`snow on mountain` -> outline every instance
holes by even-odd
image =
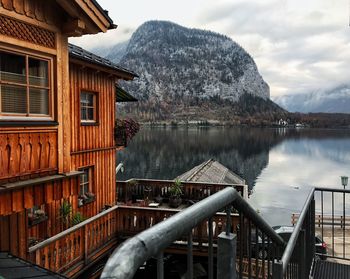
[[[114,61],[118,61],[121,52],[126,51],[120,60],[121,65],[138,73],[140,78],[130,83],[122,84],[129,91],[140,99],[156,98],[160,100],[171,99],[181,96],[204,98],[219,96],[224,100],[236,101],[245,93],[266,99],[270,98],[269,86],[262,78],[252,57],[240,46],[229,38],[213,32],[195,29],[191,29],[166,21],[149,21],[140,26],[133,34],[126,48],[117,44],[115,51],[111,49],[106,56]]]

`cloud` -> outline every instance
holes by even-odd
[[[108,46],[127,40],[135,29],[146,19],[157,18],[161,16],[168,20],[190,27],[210,30],[224,34],[230,37],[246,49],[254,59],[264,79],[269,83],[271,90],[271,96],[277,96],[285,94],[305,93],[324,88],[331,88],[343,83],[349,83],[348,70],[348,65],[350,61],[350,34],[348,8],[347,0],[263,0],[234,0],[190,0],[178,0],[172,7],[160,0],[151,0],[137,4],[142,6],[135,10],[132,3],[124,3],[118,6],[112,1],[103,0],[101,3],[103,7],[107,8],[112,16],[118,19],[119,26],[117,30],[110,31],[106,34],[96,35],[71,40],[89,49],[99,46]],[[184,6],[188,7],[186,9],[178,8]]]
[[[119,43],[123,42],[129,39],[134,31],[136,30],[137,26],[133,27],[134,26],[118,26],[117,29],[110,30],[106,33],[102,33],[91,35],[86,35],[82,37],[72,38],[68,39],[71,43],[76,44],[88,50],[92,50],[96,48],[107,48]]]
[[[272,96],[287,94],[302,93],[313,91],[322,87],[330,88],[349,81],[346,69],[346,61],[350,61],[349,35],[350,31],[342,15],[341,6],[335,5],[331,7],[329,2],[322,0],[306,7],[296,0],[294,5],[290,5],[291,1],[264,1],[266,2],[249,1],[233,3],[222,2],[211,10],[203,11],[198,20],[207,27],[222,28],[223,32],[238,42],[253,56],[264,79],[269,83]]]

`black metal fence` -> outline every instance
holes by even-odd
[[[312,189],[309,194],[304,205],[297,223],[284,251],[281,260],[274,262],[273,266],[274,272],[273,279],[283,279],[281,278],[296,279],[309,278],[310,270],[311,270],[315,253],[315,223],[314,218],[315,206],[314,193],[315,189]]]
[[[348,244],[350,240],[350,219],[347,215],[350,210],[350,190],[334,188],[315,188],[315,228],[316,232],[324,242],[327,247],[327,253],[326,257],[346,260],[350,260],[350,248]],[[319,253],[315,254],[321,258],[323,255]]]

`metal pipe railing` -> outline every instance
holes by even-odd
[[[205,220],[209,219],[213,215],[227,206],[231,205],[241,212],[255,224],[265,234],[278,245],[285,246],[284,241],[240,195],[235,189],[228,187],[201,201],[165,220],[129,239],[120,245],[113,253],[109,259],[100,278],[133,278],[133,276],[141,265],[150,258],[161,254],[165,248],[171,245],[174,241],[187,234],[195,227]]]
[[[301,230],[308,212],[311,202],[314,198],[314,193],[315,189],[313,188],[312,188],[305,202],[299,218],[297,223],[289,240],[286,248],[283,254],[281,261],[283,268],[283,272],[284,274],[286,270],[290,261],[292,255],[295,249],[299,236],[299,234]]]

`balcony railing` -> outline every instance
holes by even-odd
[[[104,252],[116,246],[116,238],[117,228],[116,215],[117,206],[115,206],[54,236],[29,248],[29,259],[34,263],[55,272],[61,273],[68,276],[77,272],[83,269],[85,265]]]
[[[218,211],[226,208],[227,220],[224,227],[225,231],[218,235],[217,250],[217,278],[231,278],[236,272],[236,258],[237,260],[239,278],[245,276],[258,278],[259,274],[264,278],[272,278],[275,272],[273,263],[280,258],[279,249],[284,249],[285,244],[281,237],[269,226],[241,196],[233,187],[228,187],[200,201],[180,212],[129,239],[119,246],[108,261],[102,274],[102,278],[132,278],[140,266],[151,257],[157,257],[157,278],[164,278],[163,256],[164,250],[176,241],[186,239],[187,253],[187,278],[193,278],[193,248],[197,238],[195,228],[201,225],[206,227],[204,234],[207,235],[208,273],[208,278],[214,278],[214,244],[213,221]],[[238,211],[238,224],[231,225],[232,207]],[[260,261],[258,257],[260,248],[267,252]]]
[[[50,131],[50,132],[39,130],[33,130],[35,131],[22,132],[0,133],[0,152],[1,156],[0,169],[0,180],[5,181],[10,178],[12,182],[14,177],[20,178],[23,177],[29,178],[42,175],[46,173],[56,173],[58,165],[57,150],[57,131]]]
[[[198,239],[198,230],[192,229],[202,224],[206,225],[208,249],[208,278],[213,278],[213,217],[220,208],[227,207],[227,213],[231,212],[230,205],[236,210],[239,221],[230,228],[231,214],[228,214],[225,226],[225,235],[219,234],[217,245],[217,278],[235,278],[236,274],[240,278],[305,279],[321,272],[325,278],[333,278],[337,271],[340,272],[343,267],[337,263],[332,264],[332,270],[328,270],[329,274],[324,274],[325,270],[321,271],[323,265],[321,258],[328,257],[345,260],[350,260],[349,253],[346,249],[350,231],[347,227],[347,197],[350,193],[349,190],[322,188],[312,188],[300,213],[293,232],[286,246],[283,241],[275,232],[250,206],[238,193],[231,188],[226,188],[156,225],[140,233],[135,237],[130,239],[117,248],[105,267],[102,278],[132,278],[141,264],[151,257],[157,257],[157,278],[164,278],[163,255],[166,248],[177,240],[186,240],[187,246],[187,278],[193,278],[193,245]],[[316,232],[329,243],[328,254],[322,253],[316,250],[315,236]],[[337,214],[342,214],[341,223],[337,224]],[[319,220],[315,223],[315,215]]]
[[[161,197],[165,201],[169,201],[169,191],[175,182],[172,180],[164,180],[142,179],[130,179],[126,181],[117,181],[117,189],[118,201],[126,204],[134,201],[147,199],[149,201],[154,201]],[[181,182],[183,195],[182,196],[183,203],[190,203],[192,204],[201,200],[227,187],[233,187],[240,193],[242,197],[247,198],[248,194],[247,189],[247,185],[235,184],[215,184],[199,182]]]
[[[336,223],[337,217],[340,213],[347,220],[347,203],[350,190],[319,188],[312,188],[300,213],[293,232],[286,245],[281,238],[255,211],[242,196],[246,188],[241,185],[235,185],[239,192],[230,187],[222,189],[223,185],[200,183],[183,183],[184,197],[192,200],[195,204],[182,210],[178,209],[143,207],[127,204],[123,202],[59,234],[29,248],[30,260],[37,264],[68,276],[75,274],[129,237],[116,251],[106,267],[104,275],[110,278],[131,278],[139,266],[152,256],[158,258],[158,278],[163,278],[163,253],[186,252],[188,256],[188,276],[192,279],[193,269],[193,255],[208,255],[208,278],[214,278],[214,254],[217,258],[217,276],[224,279],[226,274],[237,273],[238,278],[264,278],[280,279],[284,278],[297,279],[308,278],[318,266],[318,256],[350,260],[347,244],[350,232],[347,222]],[[168,187],[172,185],[173,181],[147,180],[138,179],[137,184],[125,182],[118,182],[119,194],[128,200],[130,191],[134,192],[133,185],[138,189],[136,193],[152,197],[151,193],[161,193],[166,197]],[[328,254],[321,254],[316,251],[315,238],[317,232],[328,245]],[[319,216],[319,221],[315,223],[315,216]],[[222,250],[227,257],[223,258]],[[130,270],[126,271],[126,265]]]

